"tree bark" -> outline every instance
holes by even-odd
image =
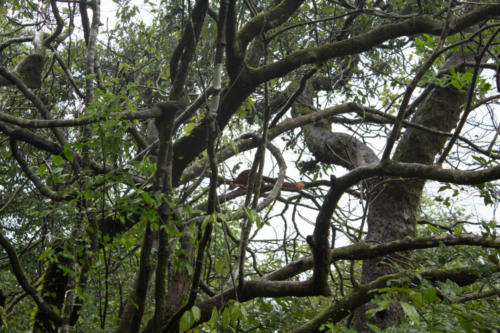
[[[425,182],[424,180],[406,180],[398,178],[381,177],[369,180],[369,191],[367,199],[370,203],[367,219],[368,228],[367,241],[382,243],[415,235],[417,211]],[[378,158],[370,148],[354,137],[343,133],[335,133],[330,130],[330,124],[324,121],[301,127],[307,146],[317,161],[339,165],[351,170],[358,167],[377,162]],[[467,95],[450,86],[444,87],[434,86],[429,94],[412,118],[412,122],[432,129],[448,133],[457,125]],[[446,142],[447,137],[416,128],[408,128],[401,138],[393,157],[395,161],[432,164],[436,156]],[[382,276],[393,272],[389,264],[383,263],[383,259],[377,258],[366,260],[363,265],[361,282],[365,284]],[[399,323],[402,313],[400,307],[396,304],[390,306],[387,310],[377,314],[370,322],[381,328],[395,326]],[[294,116],[311,112],[314,92],[313,86],[309,84],[293,108]],[[462,64],[471,60],[471,55],[459,50],[449,57],[447,64],[453,64],[456,69]],[[364,305],[356,313],[357,329],[361,332],[372,332],[366,325],[365,313],[369,305]]]
[[[368,228],[367,240],[378,243],[401,239],[407,236],[416,236],[416,220],[425,180],[404,180],[392,178],[376,179],[370,183],[373,186],[367,220]],[[449,133],[457,124],[466,99],[466,94],[450,86],[444,87],[435,86],[412,118],[412,122],[430,128]],[[414,128],[408,128],[402,136],[392,159],[403,162],[414,162],[426,164],[432,164],[447,140],[446,137]],[[379,277],[393,272],[388,258],[377,258],[364,261],[362,271],[361,283],[367,283]],[[402,314],[402,310],[397,303],[393,303],[387,309],[376,314],[369,322],[382,329],[399,325]],[[373,332],[366,325],[365,311],[372,306],[365,304],[358,309],[356,315],[356,323],[358,332]],[[449,58],[448,64],[457,64],[464,63],[470,60],[470,55],[458,50]],[[400,253],[398,261],[404,258],[411,260],[408,253]]]

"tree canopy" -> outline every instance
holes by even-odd
[[[97,0],[5,0],[0,8],[0,332],[381,332],[494,332],[500,330],[498,213],[500,190],[500,112],[500,3],[496,1],[271,0],[218,1],[196,0],[114,0],[110,17],[109,2]]]

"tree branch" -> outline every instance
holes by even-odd
[[[318,47],[305,49],[297,51],[282,59],[271,64],[263,66],[257,69],[252,69],[252,75],[256,82],[264,82],[277,77],[281,77],[306,64],[320,63],[327,60],[338,57],[361,53],[388,40],[404,36],[408,36],[425,33],[433,35],[441,35],[443,23],[427,15],[423,15],[405,20],[401,22],[384,25],[373,29],[370,31],[356,36],[352,38]],[[482,20],[500,15],[500,4],[493,4],[483,6],[462,16],[450,23],[449,33],[451,34],[459,32],[477,23]]]
[[[355,309],[361,305],[370,301],[376,294],[375,290],[385,287],[389,281],[410,277],[418,284],[421,278],[426,279],[433,282],[450,280],[462,286],[476,282],[481,277],[476,268],[467,267],[459,268],[445,270],[431,270],[413,274],[406,272],[384,275],[369,283],[361,286],[355,291],[350,294],[321,312],[321,313],[308,323],[294,330],[293,333],[301,333],[326,332],[320,329],[321,325],[328,321],[334,323],[338,322],[344,318]],[[500,271],[500,267],[495,267],[494,270],[496,272]]]
[[[451,246],[464,245],[480,246],[492,248],[500,248],[500,239],[486,238],[469,234],[456,236],[452,235],[410,239],[412,238],[407,238],[382,244],[360,243],[356,244],[329,250],[330,262],[341,260],[361,260],[373,258],[401,251],[430,248],[437,247],[443,244]],[[243,295],[238,294],[241,302],[250,300],[257,297],[300,296],[312,295],[309,284],[313,280],[300,282],[294,281],[284,281],[313,268],[313,256],[308,256],[294,261],[283,267],[277,270],[267,274],[258,280],[246,282],[242,291]],[[230,300],[236,298],[235,288],[231,288],[207,300],[201,302],[197,304],[202,313],[200,322],[209,320],[213,307],[220,307]],[[283,283],[266,283],[262,281],[274,281]]]

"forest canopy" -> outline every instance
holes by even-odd
[[[0,332],[119,332],[493,332],[500,331],[500,252],[499,227],[500,167],[500,3],[496,1],[270,0],[142,0],[69,0],[4,0],[0,6]]]

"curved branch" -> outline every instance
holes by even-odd
[[[170,62],[170,73],[173,87],[172,87],[170,99],[175,100],[180,98],[187,75],[189,65],[193,59],[194,53],[208,8],[208,0],[197,0],[193,9],[181,39],[178,44],[173,53]]]
[[[357,105],[353,103],[347,103],[331,107],[321,111],[315,112],[289,119],[286,119],[269,130],[268,139],[270,141],[285,132],[304,125],[341,114],[350,112],[357,109]],[[238,152],[242,152],[254,148],[258,146],[259,142],[260,141],[255,138],[260,137],[259,133],[248,133],[243,135],[238,139],[236,141],[236,149],[228,145],[220,150],[217,156],[218,161],[222,162],[233,156]],[[206,163],[205,159],[201,159],[185,170],[182,176],[182,181],[186,182],[198,176]]]
[[[251,40],[260,33],[267,31],[280,25],[287,21],[305,0],[282,0],[277,6],[264,10],[253,18],[244,26],[240,30],[237,35],[239,51],[240,55],[244,54],[247,47]]]
[[[261,211],[271,203],[277,198],[283,185],[286,174],[286,163],[282,155],[280,150],[270,142],[267,142],[266,148],[272,153],[275,158],[277,162],[279,167],[279,171],[277,179],[271,191],[265,199],[258,204],[256,210]]]
[[[56,0],[50,0],[52,12],[56,20],[56,24],[57,24],[55,31],[44,41],[44,45],[48,46],[51,43],[59,36],[62,31],[64,26],[64,22],[61,16],[60,15],[57,5]]]
[[[33,39],[33,37],[31,36],[29,37],[25,37],[13,38],[6,41],[2,43],[0,43],[0,52],[1,52],[6,48],[10,46],[10,45],[23,43],[32,41]]]
[[[85,44],[88,45],[89,43],[90,27],[90,23],[87,10],[87,0],[79,0],[79,6],[82,25],[84,36]]]
[[[500,247],[500,239],[486,238],[479,236],[468,234],[462,235],[441,235],[432,237],[412,238],[406,238],[381,244],[367,243],[363,242],[329,250],[330,262],[334,262],[340,260],[362,260],[374,258],[391,254],[396,252],[439,247],[441,243],[448,246],[457,246],[461,245],[476,246],[499,249]],[[310,270],[313,266],[313,260],[312,256],[307,256],[291,262],[283,267],[263,276],[262,279],[269,280],[285,280]]]

